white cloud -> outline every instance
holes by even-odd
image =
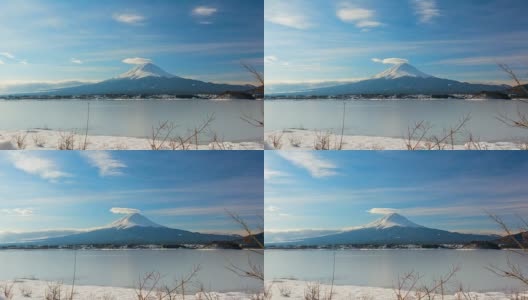
[[[77,64],[83,64],[83,61],[79,59],[73,58],[71,60],[72,63]]]
[[[122,162],[116,159],[112,158],[111,153],[104,151],[87,151],[82,153],[82,155],[87,158],[91,165],[98,168],[100,176],[104,177],[109,176],[116,176],[123,175],[121,169],[128,167]]]
[[[278,61],[278,58],[275,56],[271,55],[269,56],[265,56],[264,58],[264,62],[267,63],[273,63]]]
[[[377,63],[388,64],[396,64],[409,63],[409,60],[401,58],[387,58],[385,59],[373,58],[372,61]]]
[[[218,11],[217,9],[213,7],[203,6],[199,6],[195,8],[194,8],[192,12],[192,14],[196,16],[200,16],[205,17],[210,16],[214,14]]]
[[[137,58],[127,58],[121,61],[124,63],[127,64],[139,65],[142,64],[150,63],[153,61],[149,59],[136,57]]]
[[[435,0],[411,0],[411,2],[414,7],[415,12],[418,16],[421,23],[431,23],[434,17],[441,16],[440,11],[437,7],[437,4]]]
[[[289,175],[285,173],[280,171],[272,170],[267,167],[265,167],[264,172],[264,178],[265,180],[269,180],[273,178],[282,177],[286,177]]]
[[[371,214],[388,215],[386,214],[398,213],[399,211],[400,210],[389,208],[373,208],[367,211],[367,212]]]
[[[9,160],[13,163],[14,167],[25,172],[29,174],[36,175],[44,179],[53,181],[62,178],[67,177],[71,177],[71,175],[60,170],[54,161],[39,156],[33,153],[23,152],[13,152],[9,154]]]
[[[296,166],[302,168],[306,169],[313,177],[319,178],[332,176],[339,175],[336,171],[337,167],[335,164],[321,157],[318,153],[306,151],[278,151],[278,155],[287,160]]]
[[[25,217],[32,216],[33,214],[33,210],[29,208],[14,208],[12,209],[0,209],[0,214],[6,215],[9,216],[16,216]]]
[[[145,19],[145,17],[141,15],[137,14],[114,14],[113,17],[113,19],[117,21],[125,24],[134,25],[141,24]]]
[[[1,59],[0,61],[0,65],[1,65],[5,64]]]
[[[337,10],[336,14],[339,19],[344,22],[351,23],[355,24],[356,27],[364,29],[373,28],[378,27],[383,25],[382,23],[375,20],[375,11],[367,9],[362,8],[358,8],[348,3],[342,3]]]
[[[28,61],[26,60],[20,60],[20,63],[23,65],[27,65],[28,63]]]
[[[301,11],[301,5],[294,5],[281,0],[266,0],[265,5],[265,21],[276,24],[288,27],[302,30],[307,29],[313,26],[309,20],[307,19],[306,12]]]
[[[15,56],[8,52],[0,52],[0,56],[3,56],[9,59],[15,59]]]
[[[141,211],[137,209],[129,208],[124,208],[114,207],[110,209],[110,212],[114,214],[124,214],[128,215],[129,214],[140,213]]]

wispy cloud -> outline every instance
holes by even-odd
[[[136,213],[140,213],[141,212],[139,209],[127,208],[114,207],[110,209],[110,212],[114,214],[125,214],[127,215]]]
[[[204,17],[211,16],[217,12],[218,10],[217,8],[206,6],[198,6],[192,10],[192,14],[196,16]]]
[[[356,7],[349,3],[342,3],[338,8],[336,14],[339,19],[344,22],[351,23],[355,24],[356,27],[364,29],[378,27],[384,24],[375,20],[375,11],[367,9],[361,8]]]
[[[274,178],[285,177],[289,177],[287,176],[289,175],[284,172],[276,170],[273,170],[267,167],[265,167],[264,170],[264,179],[266,180],[270,180]]]
[[[411,4],[413,5],[415,12],[418,16],[421,23],[431,23],[434,18],[440,16],[440,11],[437,7],[437,4],[435,0],[411,0]]]
[[[142,58],[137,57],[133,58],[127,58],[121,61],[126,64],[140,65],[143,64],[150,63],[153,61],[151,60],[146,58]]]
[[[0,61],[0,65],[4,65],[5,64],[1,59]]]
[[[385,215],[394,213],[398,213],[399,211],[399,210],[391,208],[373,208],[367,211],[367,212],[371,214]]]
[[[113,19],[121,23],[127,24],[130,25],[135,25],[142,24],[145,19],[147,19],[143,16],[138,14],[121,14],[117,13],[113,15]]]
[[[25,217],[32,216],[34,212],[33,209],[29,208],[13,208],[11,209],[0,209],[0,215],[15,216]]]
[[[71,175],[65,172],[61,171],[53,160],[42,157],[38,154],[25,152],[13,152],[8,155],[9,158],[14,167],[20,170],[32,175],[36,175],[44,179],[52,181],[67,177],[71,177]]]
[[[79,59],[73,58],[71,60],[72,63],[77,64],[83,64],[83,61]]]
[[[388,64],[398,64],[409,63],[409,60],[401,58],[387,58],[385,59],[373,58],[372,61],[377,63]]]
[[[127,167],[127,165],[120,161],[112,157],[111,152],[101,151],[88,151],[81,154],[86,157],[91,164],[99,169],[99,173],[101,177],[112,176],[116,176],[123,175],[122,169]]]
[[[319,178],[333,176],[337,175],[337,166],[333,163],[328,160],[323,158],[317,153],[306,151],[277,151],[278,155],[290,162],[296,166],[305,169],[314,177]]]
[[[279,0],[267,0],[265,4],[265,20],[268,22],[288,27],[302,30],[307,29],[313,26],[306,15],[302,10],[303,5],[296,5],[290,2],[289,3]]]
[[[200,216],[204,215],[223,216],[221,215],[227,216],[229,212],[233,212],[241,216],[254,216],[262,213],[263,208],[262,205],[254,204],[256,205],[221,205],[215,206],[211,205],[200,207],[185,207],[151,210],[144,212],[150,215],[171,216]]]
[[[15,59],[15,56],[8,52],[0,52],[0,56],[7,57],[5,58],[11,59]]]

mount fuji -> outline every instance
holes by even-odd
[[[381,94],[385,95],[404,94],[473,94],[483,92],[495,92],[508,90],[510,87],[506,85],[498,85],[476,84],[445,79],[440,78],[424,73],[408,63],[402,63],[396,65],[385,71],[369,79],[356,82],[337,85],[294,93],[292,95],[334,96],[336,95],[369,94]]]
[[[474,241],[490,241],[498,238],[493,235],[466,234],[430,228],[419,225],[399,214],[393,213],[385,216],[371,223],[348,230],[333,234],[299,240],[288,244],[312,246],[325,245],[342,245],[347,244],[351,245],[370,244],[376,245],[393,244],[449,244],[468,243]]]
[[[166,227],[152,221],[139,213],[128,215],[105,226],[89,229],[84,231],[70,232],[66,232],[61,236],[47,237],[39,238],[32,240],[26,236],[24,240],[13,241],[9,244],[22,245],[38,246],[85,245],[127,245],[166,244],[170,245],[181,244],[205,244],[213,242],[236,241],[242,237],[234,235],[205,234]]]
[[[135,95],[171,94],[176,95],[217,94],[221,94],[227,92],[246,92],[255,89],[255,86],[249,85],[240,85],[220,84],[188,79],[176,76],[169,73],[152,63],[145,63],[147,64],[138,65],[129,71],[114,78],[97,83],[52,90],[39,94],[48,95],[67,96],[116,94]]]

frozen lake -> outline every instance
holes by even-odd
[[[227,269],[231,263],[245,269],[248,265],[248,255],[253,264],[263,265],[263,256],[252,251],[236,250],[197,250],[175,249],[170,250],[77,250],[77,271],[76,282],[80,285],[91,285],[134,288],[140,276],[152,271],[159,272],[167,284],[173,284],[175,280],[188,275],[195,266],[200,265],[201,269],[196,278],[195,283],[199,282],[207,289],[220,292],[241,291],[256,291],[262,289],[262,283],[253,279],[242,278]],[[72,280],[74,257],[74,251],[70,250],[0,250],[0,280],[11,280],[17,278],[33,278],[46,281],[62,281],[67,284]]]
[[[341,250],[336,252],[335,284],[340,285],[346,285],[387,288],[392,288],[397,282],[399,276],[412,271],[419,273],[425,280],[430,282],[447,274],[452,267],[459,265],[460,269],[450,287],[455,288],[461,283],[472,291],[502,291],[523,290],[527,288],[515,281],[502,279],[485,268],[491,265],[505,267],[508,257],[513,262],[528,268],[528,257],[518,255],[508,251],[486,250]],[[328,250],[265,250],[265,268],[266,280],[281,279],[292,279],[304,281],[318,281],[329,284],[332,277],[332,270],[334,251]]]
[[[506,115],[513,118],[517,117],[517,109],[528,113],[528,104],[517,101],[493,100],[333,100],[322,99],[318,100],[265,100],[265,132],[295,128],[301,128],[309,130],[340,132],[343,106],[344,101],[346,105],[345,135],[358,136],[369,136],[399,138],[406,138],[408,127],[420,121],[426,121],[433,126],[431,133],[440,134],[443,130],[455,126],[466,115],[471,114],[471,119],[465,130],[478,139],[488,142],[516,142],[528,140],[528,130],[509,127],[496,118],[500,115]]]
[[[257,128],[243,121],[240,117],[247,116],[262,119],[263,101],[235,100],[222,101],[200,100],[5,100],[0,102],[0,130],[20,130],[42,128],[59,131],[68,131],[72,130],[84,133],[84,129],[86,125],[88,103],[90,103],[90,116],[89,135],[119,136],[145,138],[150,137],[152,133],[152,128],[165,121],[173,122],[176,127],[173,132],[173,136],[188,135],[189,131],[202,124],[209,115],[215,114],[215,120],[210,127],[211,131],[201,136],[201,143],[210,142],[214,131],[220,139],[231,142],[246,141],[260,141],[263,137],[262,128]]]

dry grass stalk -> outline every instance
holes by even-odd
[[[11,299],[14,297],[14,293],[13,291],[15,283],[13,282],[4,282],[0,288],[0,292],[3,297],[5,297],[6,300],[10,300]]]
[[[23,133],[25,134],[19,134],[15,135],[14,139],[18,149],[22,150],[26,148],[27,146],[26,141],[27,135],[28,137],[28,132]]]
[[[453,127],[446,130],[444,129],[442,135],[429,135],[433,127],[429,123],[422,121],[415,123],[414,126],[408,128],[408,131],[405,140],[407,150],[444,150],[448,148],[453,150],[455,147],[455,142],[469,122],[471,118],[470,115],[466,115]]]
[[[268,137],[269,142],[270,142],[273,147],[273,148],[278,150],[282,148],[283,144],[282,145],[282,140],[284,133],[282,132],[280,133],[276,133],[269,136]]]
[[[215,118],[214,114],[208,116],[206,120],[199,126],[193,129],[189,135],[185,136],[172,137],[172,133],[176,127],[173,122],[165,121],[160,123],[157,127],[153,127],[151,136],[149,140],[149,144],[152,150],[162,150],[166,149],[175,150],[190,150],[194,142],[195,149],[198,150],[199,144],[199,136],[203,133],[208,130]]]
[[[32,139],[34,143],[36,146],[41,148],[45,146],[46,141],[45,138],[37,134],[34,134],[32,137]]]

